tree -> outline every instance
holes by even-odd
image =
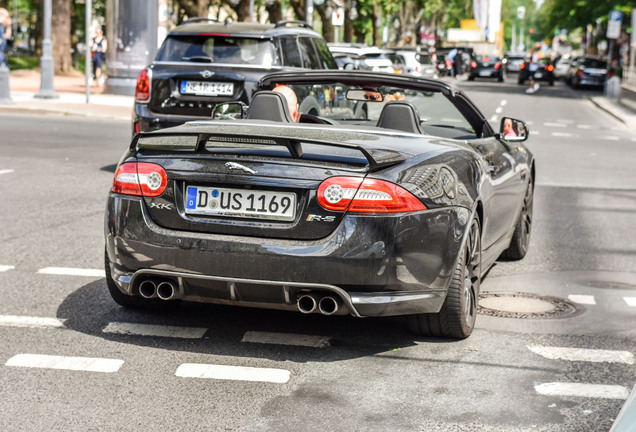
[[[53,49],[54,65],[54,73],[64,75],[69,74],[73,71],[71,55],[71,0],[52,0],[52,4],[51,37]]]

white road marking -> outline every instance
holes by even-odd
[[[15,266],[5,265],[0,265],[0,272],[4,272],[15,269]]]
[[[574,135],[570,133],[553,132],[552,131],[551,135],[557,137],[571,137]]]
[[[322,336],[285,333],[262,332],[252,331],[247,331],[243,337],[242,342],[283,345],[301,346],[319,348],[329,347],[331,338]]]
[[[207,328],[189,327],[183,327],[159,325],[139,324],[115,322],[111,322],[103,329],[103,333],[107,333],[131,335],[149,336],[179,338],[192,339],[199,339],[203,337],[207,331]]]
[[[117,372],[124,362],[123,360],[99,358],[75,357],[29,354],[18,354],[8,360],[5,364],[6,366],[36,368],[57,369],[108,373]]]
[[[591,129],[595,126],[583,124],[579,124],[578,126],[577,124],[577,128],[584,129]]]
[[[539,131],[531,130],[530,133],[530,135],[539,135],[540,133]]]
[[[539,394],[551,396],[585,397],[590,398],[617,399],[628,399],[629,391],[626,387],[615,385],[586,384],[584,383],[564,383],[554,382],[535,385],[535,389]]]
[[[624,297],[624,301],[626,302],[628,306],[632,307],[636,307],[636,297]]]
[[[64,327],[64,320],[61,320],[53,318],[49,318],[25,316],[4,315],[0,315],[0,326],[34,328],[50,328],[48,327],[59,328]]]
[[[200,378],[224,380],[249,381],[276,383],[287,383],[290,378],[291,372],[283,369],[261,368],[246,367],[219,365],[200,364],[183,364],[178,367],[175,375],[179,377],[190,378]]]
[[[498,114],[500,114],[503,110],[501,106],[499,107],[497,107],[495,111]]]
[[[495,113],[492,117],[491,115],[490,121],[494,122],[497,121],[498,117]]]
[[[39,269],[37,273],[44,274],[58,275],[71,276],[77,276],[96,277],[101,278],[105,277],[105,270],[91,269],[70,268],[54,267],[47,267],[45,268]]]
[[[578,361],[600,363],[613,363],[634,364],[634,355],[628,351],[606,350],[558,347],[535,346],[527,346],[531,351],[544,357],[550,359],[559,360]]]
[[[573,302],[580,304],[593,305],[597,304],[593,295],[575,295],[573,294],[568,296],[568,299]]]
[[[500,103],[501,106],[503,106],[507,105],[507,100],[502,100]]]
[[[619,141],[620,139],[619,137],[615,136],[605,136],[601,139],[612,141]]]
[[[0,175],[5,174],[13,173],[15,171],[12,169],[2,169],[4,170],[0,170]]]
[[[560,127],[565,128],[569,126],[567,124],[551,122],[546,122],[542,125],[549,127]]]

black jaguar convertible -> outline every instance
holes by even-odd
[[[531,229],[535,172],[533,156],[523,144],[529,133],[523,121],[503,117],[500,131],[494,131],[481,113],[460,90],[447,83],[399,75],[352,71],[318,71],[272,74],[263,78],[249,108],[238,102],[217,106],[211,120],[191,122],[178,127],[136,135],[119,163],[108,199],[105,220],[107,285],[114,300],[125,307],[168,308],[187,301],[299,311],[303,313],[348,314],[358,317],[407,315],[410,328],[417,334],[456,338],[467,338],[474,329],[481,278],[498,258],[520,260],[527,252]],[[272,89],[280,85],[293,89],[302,115],[293,123],[288,100]]]

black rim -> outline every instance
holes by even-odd
[[[474,221],[470,229],[466,250],[466,262],[464,279],[463,283],[464,311],[466,323],[470,329],[475,321],[477,310],[477,300],[479,293],[481,261],[481,249],[479,227],[477,221]]]
[[[521,238],[522,236],[521,246],[524,252],[528,250],[527,249],[529,242],[532,225],[533,199],[533,187],[532,182],[529,182],[527,189],[526,195],[524,198],[524,204],[521,215],[521,231],[522,229]]]

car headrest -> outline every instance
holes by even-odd
[[[411,103],[404,101],[391,101],[386,103],[382,111],[378,120],[377,125],[379,127],[398,130],[410,133],[421,134],[423,133],[420,124],[420,118],[416,108]]]
[[[269,91],[260,91],[255,93],[249,106],[246,118],[256,120],[267,120],[277,122],[284,122],[293,123],[293,122],[286,99],[283,95],[277,92]]]

